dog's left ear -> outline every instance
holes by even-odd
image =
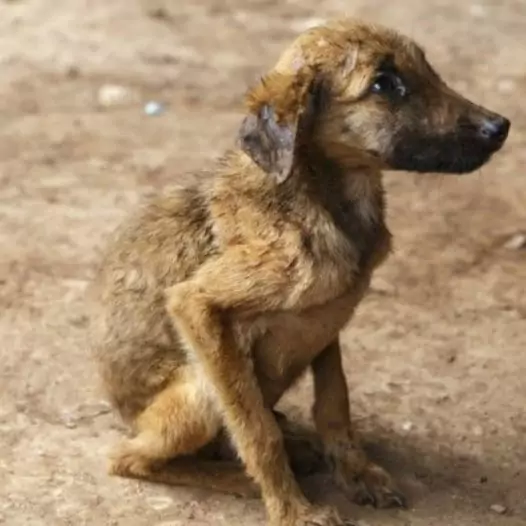
[[[264,78],[247,96],[247,105],[249,113],[243,120],[239,133],[239,143],[242,150],[279,183],[284,182],[292,172],[299,142],[308,140],[314,121],[324,102],[326,88],[320,74],[311,72],[298,72],[293,75],[286,75],[274,72]]]

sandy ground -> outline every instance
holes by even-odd
[[[240,116],[240,98],[248,83],[269,66],[294,34],[322,18],[349,12],[398,27],[424,44],[432,61],[450,82],[473,98],[512,118],[513,128],[506,148],[488,167],[466,178],[415,177],[401,173],[387,175],[390,223],[396,239],[396,253],[375,278],[373,290],[346,333],[346,365],[356,419],[371,446],[371,452],[392,469],[412,499],[409,511],[378,511],[352,505],[325,480],[314,477],[307,486],[314,499],[338,502],[343,512],[369,526],[513,526],[526,524],[526,383],[526,251],[506,248],[506,241],[526,229],[526,105],[526,5],[523,0],[482,0],[479,4],[450,0],[345,0],[215,0],[144,2],[129,0],[0,0],[0,354],[0,523],[12,526],[112,525],[139,526],[263,526],[262,504],[189,489],[168,488],[107,477],[105,454],[122,430],[97,390],[96,375],[85,346],[87,313],[83,294],[103,238],[143,196],[209,162],[231,144]],[[288,412],[307,418],[311,396],[308,378],[283,403]],[[97,94],[106,83],[126,87],[125,98],[107,107],[100,106]],[[159,117],[146,117],[142,105],[150,99],[166,102],[166,111]],[[496,504],[507,507],[503,515],[489,509]]]

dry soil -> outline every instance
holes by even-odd
[[[507,241],[526,230],[526,105],[526,3],[522,0],[442,0],[383,2],[379,0],[167,0],[163,2],[124,0],[0,0],[0,364],[0,522],[10,526],[120,525],[127,526],[263,526],[262,504],[195,490],[163,487],[107,477],[105,454],[122,430],[97,390],[96,375],[85,346],[87,312],[83,294],[104,236],[146,195],[210,162],[232,143],[240,117],[240,99],[247,86],[276,59],[281,49],[297,32],[328,17],[349,13],[392,25],[419,40],[445,78],[470,97],[512,118],[513,126],[507,146],[488,167],[467,177],[412,176],[404,173],[388,174],[389,220],[396,239],[396,252],[375,279],[373,290],[345,334],[346,364],[355,416],[374,455],[392,468],[412,499],[409,511],[378,511],[352,505],[324,479],[313,477],[307,486],[314,499],[337,502],[344,513],[371,526],[517,526],[526,524],[526,384],[526,250],[507,248]],[[283,402],[288,413],[307,419],[311,395],[308,377]],[[126,93],[101,105],[99,90],[106,85],[120,85]],[[146,116],[142,108],[149,99],[166,103],[162,116]],[[496,504],[507,508],[503,515],[489,508]]]

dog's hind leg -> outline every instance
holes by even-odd
[[[259,494],[258,488],[245,473],[242,464],[235,462],[206,460],[195,453],[215,439],[222,425],[220,414],[215,411],[213,399],[195,380],[186,382],[178,380],[174,382],[162,391],[135,421],[136,435],[119,446],[111,457],[110,473],[118,476],[148,480],[152,482],[180,486],[193,486],[252,498]]]

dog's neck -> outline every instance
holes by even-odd
[[[390,234],[385,224],[385,205],[381,171],[376,168],[362,164],[356,164],[344,166],[319,155],[313,155],[312,151],[302,157],[303,163],[296,168],[302,172],[296,172],[286,184],[296,185],[295,195],[307,195],[308,200],[322,207],[330,216],[333,222],[355,248],[359,256],[359,264],[362,269],[372,269],[383,259],[390,249]]]
[[[383,224],[385,206],[382,173],[376,166],[372,166],[362,162],[336,162],[324,155],[312,150],[299,158],[305,159],[297,167],[296,183],[302,185],[306,181],[312,194],[333,214],[340,215],[344,210],[348,213],[352,210],[353,220],[358,221],[364,226],[368,225]]]
[[[389,250],[390,235],[384,221],[384,194],[381,172],[375,167],[362,165],[343,166],[311,152],[302,151],[290,177],[278,184],[242,151],[232,151],[223,160],[225,168],[223,176],[215,180],[214,193],[231,197],[238,195],[253,207],[256,216],[274,214],[276,224],[284,220],[294,223],[314,238],[322,249],[332,243],[331,238],[337,244],[346,239],[346,244],[352,246],[362,269],[374,268]],[[339,242],[332,234],[328,222],[335,226],[340,233]],[[232,225],[233,230],[250,228],[249,223]],[[328,252],[337,252],[341,249],[332,244]]]
[[[346,201],[353,203],[365,223],[372,224],[382,222],[384,215],[384,195],[381,172],[373,168],[361,167],[348,169],[342,174],[343,195]]]

